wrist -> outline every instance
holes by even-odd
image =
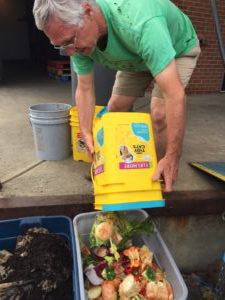
[[[165,156],[172,157],[176,157],[180,158],[182,154],[182,143],[171,143],[167,145],[167,150],[166,148]]]
[[[92,132],[91,131],[83,130],[85,131],[81,130],[81,133],[84,138],[92,136]]]
[[[163,156],[167,159],[180,160],[181,156],[181,151],[176,151],[172,150],[174,151],[166,151],[165,156]]]

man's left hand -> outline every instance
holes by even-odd
[[[155,173],[152,178],[153,181],[156,181],[163,180],[165,185],[164,192],[170,192],[172,191],[172,187],[176,180],[178,172],[179,160],[179,159],[177,156],[173,155],[165,155],[158,163],[158,165]]]

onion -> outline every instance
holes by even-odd
[[[126,267],[130,265],[130,259],[122,253],[120,253],[120,261],[123,267]]]
[[[102,261],[98,263],[94,268],[96,272],[97,275],[101,277],[102,275],[101,274],[104,269],[108,266],[108,263],[106,261]]]
[[[104,246],[100,246],[98,247],[93,247],[91,250],[92,253],[99,259],[104,259],[104,257],[110,254],[110,252],[108,248]]]
[[[85,270],[85,272],[84,272],[88,279],[91,283],[92,284],[96,286],[101,284],[104,280],[98,276],[95,270],[95,268],[93,264],[90,264]]]

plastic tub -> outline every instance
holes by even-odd
[[[173,289],[174,295],[174,300],[187,300],[188,291],[186,285],[176,264],[166,245],[156,227],[154,233],[150,236],[144,234],[140,236],[134,236],[133,240],[135,245],[141,245],[145,244],[147,246],[153,251],[155,259],[157,263],[161,268],[165,270],[166,277],[171,284]],[[91,212],[77,215],[73,220],[75,235],[75,239],[77,258],[79,278],[80,296],[81,300],[85,300],[86,298],[84,290],[84,283],[83,276],[82,261],[80,247],[78,237],[80,235],[85,243],[88,245],[88,236],[90,232],[91,228],[96,216],[99,212]],[[131,210],[125,212],[128,218],[142,221],[148,217],[148,214],[143,210]]]
[[[72,273],[73,281],[73,288],[74,300],[80,300],[80,296],[78,282],[77,257],[76,252],[74,232],[72,222],[68,217],[62,216],[52,216],[48,217],[42,216],[38,216],[36,217],[29,217],[0,221],[0,250],[4,249],[10,251],[15,250],[16,240],[17,236],[27,228],[34,227],[43,227],[47,228],[50,232],[55,233],[59,235],[68,241],[71,249],[71,253],[73,257],[73,275]]]

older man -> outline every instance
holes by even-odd
[[[79,114],[81,129],[90,153],[94,153],[92,133],[92,121],[95,102],[93,72],[93,65],[95,61],[107,67],[118,70],[111,97],[108,106],[110,111],[128,111],[138,96],[143,96],[152,79],[154,80],[151,103],[151,113],[153,121],[157,151],[159,162],[153,180],[165,179],[165,191],[170,191],[177,176],[178,167],[182,149],[182,145],[185,127],[185,90],[196,64],[200,51],[196,34],[189,18],[176,7],[170,0],[100,0],[93,1],[87,0],[35,0],[33,12],[35,17],[37,27],[45,32],[53,45],[65,49],[68,55],[72,56],[73,66],[78,78],[78,83],[75,96]]]

